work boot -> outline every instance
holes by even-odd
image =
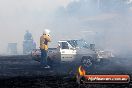
[[[48,65],[43,68],[47,68],[47,69],[51,67]]]

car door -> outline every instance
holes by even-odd
[[[65,41],[66,42],[60,42],[60,45],[61,49],[60,47],[61,57],[61,61],[73,61],[75,59],[76,51],[76,50],[72,48],[72,47],[69,43]]]

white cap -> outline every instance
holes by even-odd
[[[43,32],[43,34],[49,34],[50,32],[50,30],[49,29],[45,29]]]

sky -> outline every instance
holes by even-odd
[[[96,43],[96,46],[102,47],[106,49],[112,50],[117,52],[124,53],[131,52],[132,50],[132,43],[131,39],[132,35],[131,36],[132,30],[132,0],[129,1],[131,2],[127,2],[127,0],[101,0],[100,4],[96,1],[100,1],[98,0],[0,0],[0,41],[0,52],[1,54],[6,53],[8,43],[17,43],[18,45],[18,52],[22,52],[22,45],[24,37],[24,35],[27,29],[28,31],[32,33],[34,41],[36,42],[37,46],[38,49],[39,47],[39,39],[42,34],[44,29],[49,29],[51,30],[51,34],[52,42],[48,45],[51,47],[57,47],[57,41],[67,39],[78,39],[83,38],[92,43]],[[129,7],[129,4],[131,4],[131,7]]]

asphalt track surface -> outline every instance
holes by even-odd
[[[60,65],[56,65],[52,67],[54,68],[48,69],[46,69],[41,66],[39,62],[32,60],[33,59],[29,56],[1,56],[0,59],[0,88],[74,88],[115,88],[132,88],[131,84],[109,84],[96,84],[78,85],[76,82],[75,75],[77,71],[79,65],[78,64],[68,63],[64,63]],[[132,58],[128,57],[130,58],[114,58],[112,59],[108,62],[103,62],[99,64],[95,64],[95,65],[86,69],[88,75],[89,74],[129,74],[131,77],[132,73]]]

